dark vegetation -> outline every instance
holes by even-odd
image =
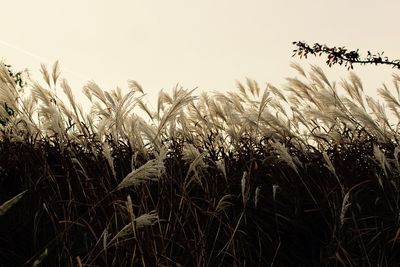
[[[86,118],[70,98],[70,109],[53,92],[57,79],[52,83],[46,68],[42,70],[49,90],[38,84],[32,84],[33,109],[18,97],[15,102],[7,103],[13,114],[3,113],[0,147],[0,203],[4,203],[0,210],[0,266],[278,266],[394,266],[400,262],[399,245],[400,232],[399,203],[400,178],[398,125],[388,118],[382,105],[364,94],[361,82],[354,74],[342,86],[349,97],[339,96],[336,85],[330,83],[320,69],[314,66],[309,74],[297,65],[293,65],[304,78],[290,79],[285,93],[270,85],[262,91],[256,82],[248,80],[246,85],[238,83],[239,92],[222,95],[193,97],[191,91],[175,88],[172,95],[161,92],[157,112],[149,111],[139,97],[134,98],[133,94],[142,91],[137,83],[130,81],[133,103],[116,91],[107,94],[91,83],[85,90],[95,107]],[[378,91],[395,117],[400,106],[397,99],[385,88]],[[17,83],[3,70],[1,86],[16,88]],[[130,105],[134,105],[149,114],[149,124],[136,116]],[[65,81],[60,85],[68,97],[68,86]],[[394,84],[398,91],[400,77],[394,76]],[[56,64],[52,75],[58,77]]]

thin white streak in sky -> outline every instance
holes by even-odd
[[[50,60],[48,60],[35,54],[30,52],[26,50],[11,44],[7,42],[0,39],[0,44],[1,44],[29,56],[35,59],[41,63],[51,64]],[[62,71],[68,72],[69,73],[77,77],[84,82],[91,80],[86,77],[86,76],[76,72],[70,69],[63,67],[62,66]]]

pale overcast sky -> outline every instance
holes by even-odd
[[[2,23],[0,39],[0,58],[18,69],[28,68],[36,73],[42,63],[52,63],[59,59],[64,77],[68,79],[77,92],[87,80],[95,80],[103,89],[111,89],[117,86],[125,88],[127,79],[134,79],[140,83],[152,99],[162,87],[168,90],[178,83],[187,89],[197,87],[201,90],[232,90],[235,86],[235,80],[244,81],[246,77],[255,79],[262,85],[269,82],[280,87],[285,78],[296,74],[289,66],[293,60],[307,67],[309,63],[316,63],[327,70],[328,76],[334,78],[345,76],[347,72],[344,67],[326,68],[323,59],[303,60],[291,58],[293,48],[292,41],[302,40],[311,43],[317,42],[374,52],[384,51],[389,58],[400,59],[400,36],[398,28],[400,1],[339,0],[333,1],[271,1],[203,0],[199,1],[181,0],[139,1],[71,0],[67,1],[49,0],[21,1],[2,1]],[[355,66],[355,70],[361,77],[367,91],[373,93],[382,82],[390,83],[392,73],[398,71],[387,67],[369,67]]]

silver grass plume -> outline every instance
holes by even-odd
[[[270,142],[271,145],[275,150],[279,156],[280,161],[282,161],[289,165],[296,173],[298,173],[298,169],[297,168],[296,163],[300,165],[301,165],[301,162],[296,158],[292,157],[289,153],[287,149],[284,145],[279,142]]]
[[[226,194],[228,195],[225,195],[219,200],[217,205],[215,209],[216,212],[220,212],[228,208],[229,207],[233,206],[231,199],[235,197],[231,194]]]
[[[2,204],[0,206],[0,216],[4,215],[9,209],[21,200],[24,195],[27,191],[27,190],[22,192],[10,199],[6,201]]]
[[[159,155],[154,159],[150,160],[146,163],[137,169],[128,174],[117,187],[117,189],[120,189],[132,186],[136,186],[144,182],[149,181],[154,181],[158,180],[165,171],[164,160],[167,154],[167,150],[164,146],[160,151]]]
[[[374,144],[373,148],[373,152],[375,159],[379,162],[380,166],[384,172],[387,177],[387,169],[391,170],[390,169],[390,166],[387,160],[385,155],[380,149],[377,145]]]
[[[132,224],[134,224],[135,229],[139,230],[140,229],[146,226],[151,226],[155,224],[159,219],[157,212],[154,210],[147,213],[143,214],[138,217],[135,218],[133,222],[131,222],[126,225],[108,242],[107,247],[109,246],[115,241],[120,238],[127,237],[125,236],[130,235],[134,233],[133,231]]]
[[[345,216],[347,211],[351,204],[349,201],[350,193],[350,191],[345,194],[343,199],[342,204],[341,210],[339,218],[340,218],[340,226],[344,226],[343,225],[345,221]]]

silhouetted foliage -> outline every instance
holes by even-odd
[[[7,70],[10,76],[11,77],[13,78],[16,85],[20,87],[21,90],[26,84],[26,82],[22,79],[23,73],[22,71],[18,71],[18,72],[13,71],[11,65],[3,63]]]
[[[9,75],[14,81],[15,83],[21,91],[26,84],[22,77],[23,76],[23,72],[21,71],[17,72],[13,71],[11,65],[5,64],[3,63]],[[15,111],[6,104],[8,103],[3,103],[4,107],[4,108],[9,116],[13,116],[15,115]],[[0,123],[1,125],[5,125],[7,123],[8,119],[3,120],[1,119],[0,118]]]
[[[298,47],[292,51],[294,52],[293,56],[298,56],[307,58],[308,55],[318,56],[327,55],[327,59],[326,64],[330,67],[335,64],[343,65],[349,69],[353,69],[353,64],[359,64],[364,65],[368,64],[383,65],[389,65],[395,68],[400,69],[400,60],[391,60],[387,57],[383,56],[384,52],[374,54],[367,50],[367,57],[362,57],[359,52],[359,49],[355,50],[350,50],[343,46],[341,47],[330,47],[317,43],[312,46],[304,42],[296,41],[292,44]]]

